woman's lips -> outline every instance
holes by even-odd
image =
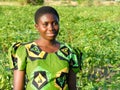
[[[53,33],[47,33],[47,36],[55,36],[55,34]]]

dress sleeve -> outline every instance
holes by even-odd
[[[26,57],[27,55],[25,46],[20,43],[17,43],[12,46],[10,48],[8,52],[9,60],[10,69],[19,70],[25,70],[26,66]]]
[[[72,54],[72,57],[70,61],[70,67],[74,72],[75,73],[79,72],[80,71],[79,64],[78,60],[75,54]]]
[[[77,52],[73,49],[71,54],[70,67],[74,72],[74,73],[78,73],[81,69],[82,61],[82,55],[81,51],[78,52],[77,50]]]

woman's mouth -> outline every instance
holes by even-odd
[[[47,33],[47,36],[55,36],[55,34],[53,33]]]

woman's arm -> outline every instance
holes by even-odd
[[[14,85],[13,90],[24,90],[24,85],[25,75],[25,71],[14,70],[14,83],[13,81]]]
[[[76,85],[76,74],[72,71],[74,70],[70,69],[68,77],[68,84],[69,90],[77,90]]]

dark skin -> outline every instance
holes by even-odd
[[[59,48],[60,47],[60,43],[56,40],[56,37],[59,31],[59,21],[57,17],[53,14],[48,13],[43,15],[39,18],[37,25],[36,23],[35,26],[36,28],[40,34],[40,38],[36,40],[35,41],[36,44],[44,51],[49,52],[47,53],[52,53],[56,52]],[[25,71],[14,70],[14,90],[23,90],[24,86],[25,72]],[[69,90],[76,90],[76,76],[72,70],[70,69],[68,77],[68,82]]]
[[[68,84],[69,90],[77,90],[76,85],[76,75],[71,68],[69,71],[68,80]]]
[[[14,70],[14,80],[13,84],[14,84],[13,90],[24,90],[24,83],[25,75],[25,71]]]

